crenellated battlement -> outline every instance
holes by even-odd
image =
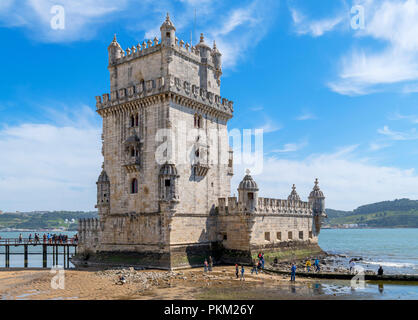
[[[86,219],[79,219],[78,224],[79,222],[79,230],[89,231],[98,230],[100,226],[100,222],[98,218],[90,218]]]
[[[198,64],[203,62],[213,69],[216,69],[215,57],[219,52],[216,47],[212,48],[207,47],[209,59],[202,61],[201,51],[198,48],[183,40],[179,40],[176,36],[175,43],[167,48],[174,50],[175,54],[182,56],[184,58],[189,59]],[[161,51],[164,46],[161,41],[155,37],[153,41],[149,40],[127,48],[126,50],[120,49],[120,57],[116,58],[111,64],[116,65],[120,64],[144,57],[151,54]]]
[[[299,201],[292,201],[279,199],[263,198],[258,198],[256,206],[253,208],[252,213],[255,214],[268,214],[287,215],[291,214],[298,215],[303,215],[312,216],[313,212],[312,206],[309,202]],[[237,197],[230,197],[226,198],[218,198],[218,210],[219,214],[235,214],[244,212],[249,210],[244,203],[238,201]]]
[[[170,92],[187,97],[197,102],[214,108],[219,111],[228,115],[232,116],[233,112],[233,102],[216,94],[189,82],[173,76],[167,76],[154,79],[148,80],[136,85],[114,91],[109,94],[107,93],[100,96],[96,96],[96,108],[99,110],[140,99],[156,95],[165,92]]]

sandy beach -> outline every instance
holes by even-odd
[[[276,288],[283,288],[273,295],[269,294],[257,298],[262,299],[268,299],[272,298],[281,299],[295,298],[295,296],[286,293],[290,282],[288,276],[277,276],[265,274],[251,275],[247,268],[245,281],[236,280],[234,267],[215,267],[211,273],[204,273],[202,269],[194,269],[171,272],[154,270],[138,271],[132,269],[101,271],[65,270],[65,289],[53,289],[50,282],[54,276],[49,270],[17,270],[0,272],[0,293],[3,299],[131,299],[223,299],[233,298],[244,299],[255,298],[257,288],[263,287]],[[298,279],[296,286],[307,286],[314,280],[308,279]],[[125,275],[126,283],[122,285],[117,283],[121,274]],[[306,297],[310,296],[305,291]]]
[[[138,299],[142,300],[157,299],[165,300],[182,299],[186,300],[203,299],[254,299],[258,300],[265,299],[349,299],[376,298],[377,290],[373,291],[358,292],[348,289],[349,281],[332,281],[304,278],[297,279],[295,283],[291,283],[288,276],[264,274],[250,275],[250,268],[246,269],[245,281],[236,280],[234,267],[215,267],[211,273],[204,273],[202,268],[184,270],[172,272],[153,270],[118,269],[104,271],[82,270],[65,270],[65,278],[64,289],[54,289],[51,285],[51,281],[55,275],[48,270],[0,270],[0,292],[2,299],[7,300],[131,300]],[[122,274],[126,278],[126,283],[117,285],[118,279]]]

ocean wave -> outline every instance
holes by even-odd
[[[399,268],[415,268],[416,266],[415,264],[411,263],[392,262],[385,262],[367,261],[361,261],[362,264],[381,265],[381,266]]]

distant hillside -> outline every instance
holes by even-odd
[[[324,223],[333,226],[348,224],[359,224],[363,226],[374,227],[380,227],[384,228],[391,227],[405,227],[418,228],[418,200],[400,199],[392,201],[387,201],[361,206],[352,211],[342,211],[330,209],[326,209],[328,217]]]
[[[47,229],[53,229],[62,228],[66,230],[77,230],[78,226],[78,219],[85,218],[93,218],[97,217],[97,212],[81,212],[59,211],[50,212],[33,212],[11,213],[4,213],[0,215],[0,229],[10,228],[15,229],[28,229],[32,230]]]

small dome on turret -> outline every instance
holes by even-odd
[[[291,193],[288,197],[288,201],[300,201],[300,198],[297,192],[296,191],[296,187],[294,183],[292,187],[292,191]]]
[[[108,50],[114,47],[118,48],[122,50],[122,49],[118,42],[117,41],[116,34],[115,34],[113,39],[109,46],[108,45]]]
[[[171,163],[166,162],[161,168],[160,171],[160,175],[169,176],[178,176],[178,173],[175,165]]]
[[[238,190],[259,191],[257,183],[255,182],[250,174],[250,172],[248,169],[246,172],[246,175],[240,183],[238,189]]]
[[[213,42],[212,54],[217,55],[222,55],[218,49],[216,45],[215,39]]]
[[[102,171],[98,179],[98,183],[109,182],[109,179],[105,170],[102,170]]]
[[[160,28],[161,32],[163,30],[172,30],[176,31],[176,29],[174,25],[170,19],[169,14],[167,11],[166,19],[163,23]]]
[[[323,193],[320,189],[318,183],[319,185],[319,182],[317,178],[315,181],[315,185],[312,191],[309,196],[309,198],[324,198],[324,194]]]
[[[197,48],[202,47],[206,47],[204,48],[210,49],[210,46],[207,45],[204,39],[204,35],[202,32],[200,36],[200,40],[199,42],[196,46]]]

